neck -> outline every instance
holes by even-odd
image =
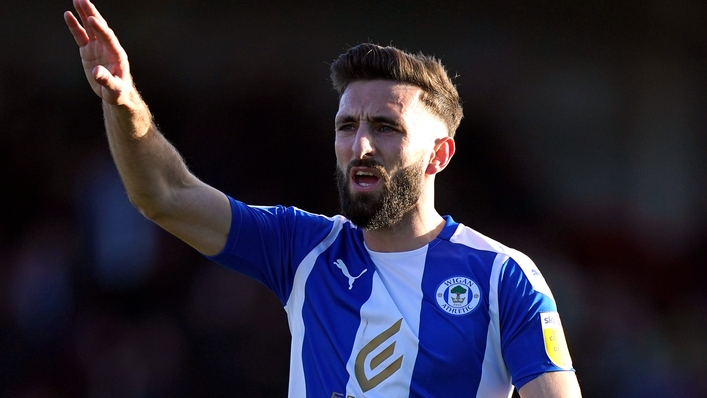
[[[364,230],[363,234],[365,242],[370,250],[381,252],[400,252],[414,250],[426,245],[437,237],[444,227],[445,223],[444,219],[433,209],[430,214],[424,215],[417,211],[412,212],[404,217],[400,222],[390,227],[373,230]]]

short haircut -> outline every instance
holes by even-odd
[[[413,54],[401,50],[392,46],[383,47],[372,43],[362,43],[351,48],[337,58],[331,65],[331,81],[340,98],[350,83],[363,80],[389,80],[419,87],[424,91],[420,99],[429,110],[444,121],[448,129],[448,136],[453,137],[463,116],[462,104],[456,88],[440,60],[432,56],[428,56],[421,53]]]

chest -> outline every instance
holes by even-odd
[[[321,255],[307,280],[303,316],[311,332],[317,331],[328,335],[326,340],[337,342],[331,346],[343,363],[363,351],[372,357],[389,350],[391,359],[407,356],[418,366],[434,366],[435,361],[453,363],[483,356],[487,340],[490,319],[488,303],[488,276],[484,263],[487,259],[453,253],[448,250],[431,251],[425,248],[414,252],[380,256],[374,253],[331,250]]]

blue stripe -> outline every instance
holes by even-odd
[[[512,376],[514,385],[519,388],[544,372],[551,371],[563,370],[552,363],[545,351],[544,340],[540,317],[540,312],[553,312],[557,311],[555,303],[550,297],[537,293],[521,268],[513,259],[509,259],[504,266],[502,273],[499,294],[499,309],[502,322],[501,339],[508,368]]]
[[[260,282],[275,292],[284,306],[292,290],[292,283],[297,266],[312,249],[327,236],[332,226],[332,221],[328,218],[309,213],[293,207],[274,206],[270,207],[261,207],[249,206],[228,196],[230,203],[233,217],[228,239],[224,251],[214,256],[205,256],[222,265],[246,275]]]
[[[375,269],[365,250],[362,238],[350,235],[360,234],[360,230],[344,227],[336,241],[324,252],[320,255],[306,283],[305,301],[302,314],[305,326],[305,334],[303,342],[302,358],[307,388],[307,397],[331,397],[333,392],[345,392],[349,376],[346,370],[346,364],[351,354],[354,341],[360,322],[360,308],[368,299],[371,293],[373,276]],[[369,270],[355,281],[352,290],[349,290],[348,280],[334,262],[339,259],[343,260],[352,275],[358,275],[365,269]]]
[[[471,249],[465,246],[438,239],[431,242],[422,283],[424,298],[422,304],[418,354],[411,385],[411,397],[430,397],[455,396],[464,391],[471,393],[476,391],[480,378],[490,317],[488,311],[489,276],[496,253]],[[460,316],[448,314],[439,307],[435,296],[439,285],[449,278],[458,275],[465,276],[474,280],[480,288],[482,300],[473,312]]]

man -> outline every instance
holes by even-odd
[[[211,259],[261,281],[276,293],[286,309],[292,337],[289,397],[437,397],[450,396],[509,397],[515,384],[523,398],[581,396],[551,292],[534,264],[525,256],[439,214],[434,207],[434,177],[446,167],[455,152],[453,136],[463,114],[457,92],[439,61],[433,58],[367,44],[354,47],[332,64],[332,80],[340,95],[335,144],[342,216],[324,217],[293,208],[246,206],[200,181],[190,173],[178,153],[153,125],[151,114],[133,85],[125,52],[112,31],[89,0],[73,0],[81,23],[68,11],[64,18],[80,49],[84,70],[94,92],[102,99],[110,149],[132,202],[143,214]]]

